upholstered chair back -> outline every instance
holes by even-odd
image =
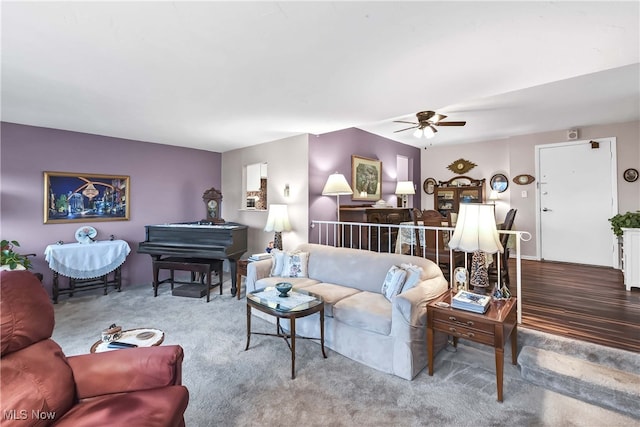
[[[49,412],[56,412],[58,416],[68,411],[74,403],[75,389],[72,372],[59,345],[50,339],[54,325],[54,310],[47,293],[38,279],[30,271],[2,271],[0,275],[1,360],[0,367],[0,381],[2,392],[3,407],[28,412],[16,412],[15,417],[19,418],[25,414],[31,419],[32,411]]]

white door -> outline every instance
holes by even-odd
[[[582,141],[536,146],[536,158],[538,166],[538,223],[539,253],[541,258],[547,260],[604,266],[614,266],[614,262],[617,258],[615,240],[608,221],[617,212],[617,196],[615,138],[604,138],[593,141],[599,143],[599,148],[592,148],[592,141]]]

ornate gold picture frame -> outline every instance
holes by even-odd
[[[130,210],[130,199],[129,195],[130,183],[130,176],[83,173],[55,172],[44,172],[44,223],[94,222],[99,221],[129,220]]]
[[[361,157],[352,154],[352,185],[353,193],[352,200],[371,201],[377,201],[381,199],[381,194],[382,162],[378,160]]]

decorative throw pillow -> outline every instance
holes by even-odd
[[[405,291],[414,287],[421,281],[421,277],[423,270],[422,268],[416,265],[410,264],[402,264],[399,266],[406,271],[407,275],[402,288],[402,291]]]
[[[308,253],[304,252],[297,252],[293,253],[288,253],[284,258],[284,262],[281,274],[282,277],[294,277],[298,278],[303,277],[308,277],[307,269],[308,261]]]
[[[404,269],[394,265],[388,271],[385,278],[384,282],[382,286],[381,292],[390,302],[393,297],[401,292],[407,273]]]
[[[282,271],[286,254],[285,252],[277,249],[272,249],[271,253],[272,257],[272,266],[270,276],[280,277],[282,275]]]

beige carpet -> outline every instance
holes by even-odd
[[[250,349],[245,352],[246,334],[246,302],[230,297],[228,280],[222,297],[213,292],[210,304],[206,300],[172,296],[166,284],[155,299],[150,285],[125,288],[121,293],[80,293],[72,298],[62,297],[55,307],[56,319],[54,338],[68,355],[86,353],[105,327],[115,323],[125,328],[154,327],[166,331],[165,344],[180,344],[185,350],[183,381],[190,391],[190,402],[186,414],[187,426],[422,426],[636,426],[640,420],[547,390],[523,379],[518,368],[505,361],[504,403],[497,403],[496,396],[494,354],[491,348],[460,344],[457,352],[441,351],[436,358],[434,377],[429,377],[425,369],[411,382],[371,369],[329,350],[327,359],[322,358],[319,344],[306,340],[297,341],[297,378],[290,379],[290,353],[284,341],[275,337],[252,336]],[[272,331],[274,326],[266,321],[253,317],[254,330]]]

